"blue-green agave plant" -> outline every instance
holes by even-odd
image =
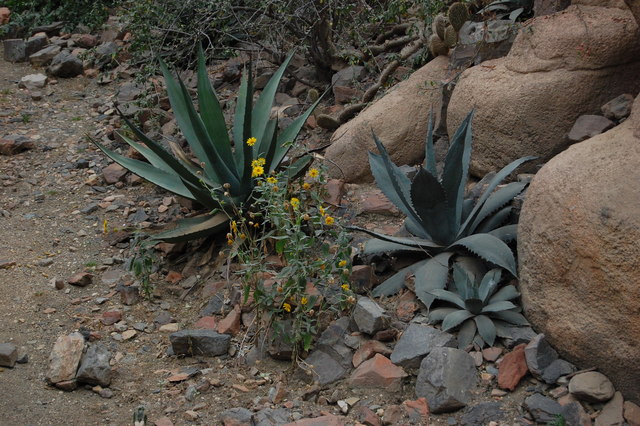
[[[137,142],[123,135],[122,139],[143,155],[148,162],[131,159],[108,149],[98,142],[93,141],[105,154],[130,171],[173,193],[198,202],[206,208],[217,212],[178,221],[174,229],[153,235],[153,239],[174,242],[203,237],[227,228],[228,214],[219,210],[233,205],[240,206],[250,201],[256,181],[252,175],[254,160],[264,159],[263,170],[266,175],[278,168],[298,134],[319,100],[280,133],[278,133],[277,119],[269,117],[279,83],[293,55],[289,55],[264,88],[254,105],[251,67],[243,76],[238,94],[231,139],[229,135],[221,106],[207,74],[203,50],[199,49],[197,94],[199,110],[195,107],[187,88],[180,78],[175,78],[161,59],[160,65],[166,84],[169,98],[177,123],[198,162],[192,161],[176,143],[171,144],[173,155],[163,148],[161,144],[147,137],[141,130],[125,119],[128,126],[142,143]],[[304,168],[312,159],[308,156],[304,156],[288,168],[290,175]],[[257,141],[253,145],[246,142],[253,138]]]
[[[461,124],[453,137],[445,160],[442,175],[438,178],[433,140],[433,120],[430,114],[426,142],[425,165],[419,169],[412,180],[392,162],[388,153],[378,138],[373,135],[379,154],[369,153],[370,166],[377,185],[382,191],[406,216],[405,227],[414,236],[410,237],[394,237],[359,228],[353,228],[376,237],[365,243],[364,254],[386,252],[410,252],[425,253],[429,257],[399,271],[373,290],[373,296],[393,295],[403,287],[407,274],[415,273],[415,294],[428,308],[434,299],[431,289],[444,289],[449,275],[449,262],[456,254],[469,252],[491,264],[505,269],[516,277],[516,263],[513,253],[506,243],[516,238],[516,225],[503,225],[511,214],[510,201],[525,189],[526,184],[518,182],[510,183],[495,191],[500,182],[524,162],[535,159],[535,157],[523,157],[509,164],[497,173],[477,201],[463,198],[468,178],[472,139],[471,124],[473,114],[472,110]]]

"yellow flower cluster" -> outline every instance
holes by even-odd
[[[298,209],[300,204],[300,200],[298,198],[294,197],[293,196],[290,200],[290,202],[291,206],[295,209]]]
[[[259,158],[257,159],[252,161],[251,165],[252,167],[252,173],[251,175],[253,178],[261,176],[264,174],[264,166],[266,162],[265,158]]]
[[[347,261],[346,260],[342,260],[338,263],[338,267],[343,268],[347,265]]]
[[[277,182],[277,178],[276,178],[272,176],[267,178],[267,182],[271,184],[276,184]]]
[[[282,307],[283,307],[283,309],[287,312],[291,312],[291,305],[288,303],[284,303]]]

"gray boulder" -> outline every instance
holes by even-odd
[[[394,364],[399,365],[405,368],[418,368],[423,358],[429,354],[434,349],[438,347],[457,347],[457,338],[450,334],[426,325],[412,323],[403,333],[401,337],[395,346],[394,350],[391,354],[390,359]]]
[[[94,344],[89,347],[81,360],[80,365],[76,377],[77,382],[87,383],[93,385],[110,386],[112,378],[112,370],[110,365],[111,353],[103,344]]]
[[[213,356],[219,356],[227,353],[230,345],[231,336],[226,334],[220,334],[212,330],[184,330],[173,333],[169,336],[174,355],[187,355],[192,356],[196,355]]]

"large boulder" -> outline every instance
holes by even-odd
[[[640,89],[640,29],[632,13],[622,0],[609,2],[605,7],[579,3],[597,3],[587,0],[575,1],[565,11],[530,20],[520,31],[508,56],[468,69],[460,77],[449,104],[447,120],[449,135],[453,133],[472,107],[476,108],[473,126],[474,148],[470,173],[480,176],[497,169],[520,157],[527,155],[539,155],[538,163],[543,163],[565,148],[568,143],[566,136],[579,115],[598,113],[602,104],[624,92],[637,94]]]
[[[525,313],[534,328],[545,334],[549,342],[567,359],[581,368],[594,367],[609,377],[626,399],[640,402],[640,270],[640,147],[640,96],[635,100],[631,116],[617,127],[571,147],[547,163],[537,174],[530,185],[520,217],[518,243],[522,300]]]
[[[367,182],[373,179],[369,168],[368,151],[375,151],[375,145],[372,135],[372,129],[386,147],[395,163],[400,165],[419,163],[424,157],[424,142],[426,135],[429,110],[433,110],[437,114],[440,110],[441,95],[440,82],[445,76],[448,65],[448,56],[439,56],[414,73],[406,80],[396,85],[390,92],[363,111],[357,117],[338,128],[334,133],[331,140],[332,144],[325,152],[330,175],[348,182]]]

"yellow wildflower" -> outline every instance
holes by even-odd
[[[304,190],[308,190],[312,187],[311,186],[309,183],[305,182],[304,182],[302,186]]]
[[[347,261],[346,260],[342,260],[338,263],[338,267],[343,268],[347,265]]]
[[[287,312],[291,312],[291,305],[288,303],[284,303],[283,305],[283,309]]]
[[[349,291],[349,287],[350,288],[348,284],[344,284],[340,287],[345,291]]]
[[[246,142],[248,146],[254,146],[257,141],[258,140],[254,137],[249,138]]]
[[[252,172],[252,177],[258,177],[264,174],[264,168],[261,166],[254,166]]]
[[[319,172],[318,169],[314,168],[313,168],[309,170],[308,175],[313,178],[317,178],[319,176]]]
[[[306,297],[302,297],[300,302],[302,306],[303,305],[306,305],[308,303],[308,299]]]
[[[107,219],[104,219],[103,222],[103,233],[106,234],[108,233],[108,224]]]
[[[231,221],[231,228],[233,232],[237,232],[237,223],[234,219],[234,221]]]
[[[243,233],[242,233],[238,236],[242,239],[245,239],[246,237],[247,236]]]
[[[227,241],[228,245],[233,245],[233,241],[234,242],[232,239],[228,239]]]
[[[267,178],[267,182],[271,184],[275,184],[277,183],[277,179],[274,177],[272,176]]]
[[[299,207],[300,202],[298,198],[294,197],[293,196],[290,200],[290,203],[293,208],[296,209]]]
[[[335,223],[335,219],[333,217],[329,216],[325,216],[325,224],[328,225],[333,225]]]
[[[321,206],[320,205],[319,210],[320,214],[323,216],[325,216],[326,212],[326,210]]]

